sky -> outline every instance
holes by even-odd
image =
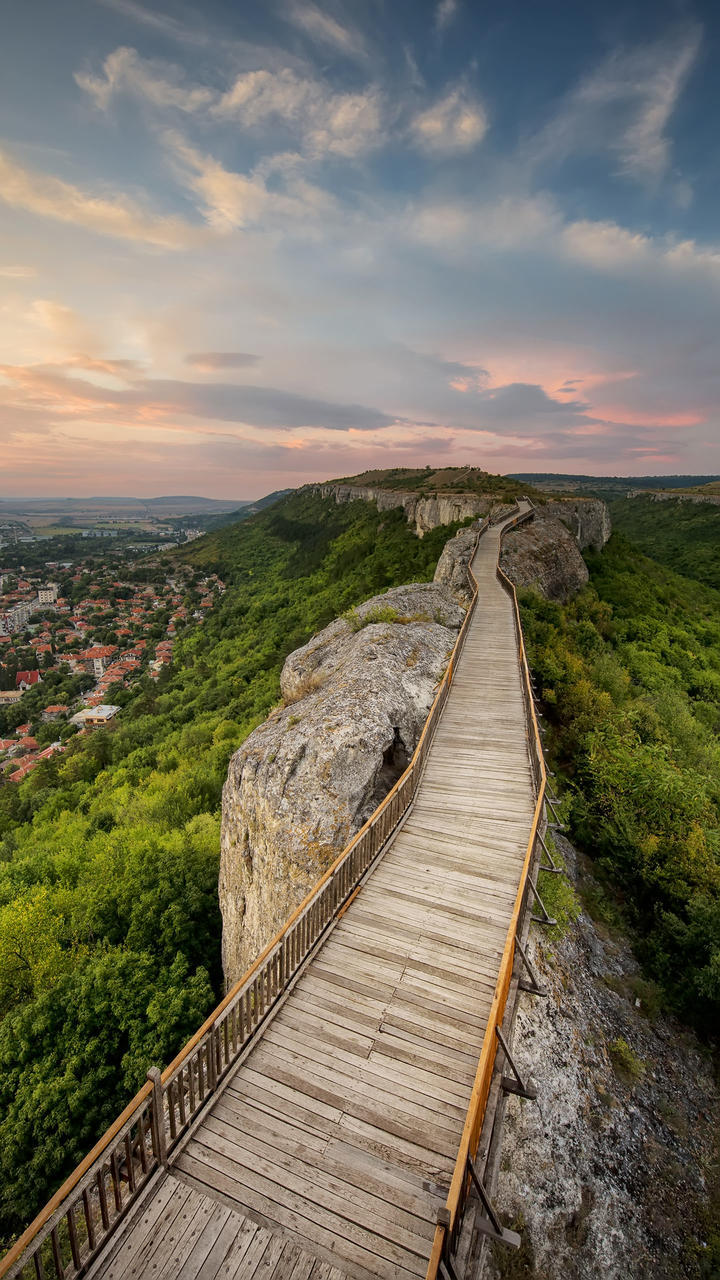
[[[263,0],[30,0],[5,6],[0,61],[0,496],[197,494],[240,499],[372,467],[474,465],[493,472],[550,471],[614,474],[720,473],[720,129],[720,7],[713,3],[550,0]]]

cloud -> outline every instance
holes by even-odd
[[[207,34],[201,30],[188,28],[176,19],[164,13],[150,10],[133,0],[98,0],[101,4],[145,26],[151,27],[163,35],[185,43],[202,45],[208,42]]]
[[[484,138],[488,128],[488,120],[483,106],[464,89],[454,89],[432,106],[418,114],[411,123],[411,134],[418,146],[430,152],[457,153],[473,149]]]
[[[653,44],[634,50],[613,52],[568,94],[559,112],[530,144],[534,165],[541,169],[552,163],[562,163],[574,155],[597,154],[608,151],[616,157],[617,174],[645,184],[656,184],[670,168],[671,152],[666,130],[699,51],[701,33],[698,25],[691,25]],[[678,197],[688,202],[687,183],[678,186]]]
[[[371,86],[361,92],[335,93],[315,77],[301,76],[288,67],[276,71],[260,70],[247,72],[237,77],[233,85],[212,107],[212,114],[219,118],[236,119],[248,127],[259,127],[271,121],[280,122],[303,136],[305,148],[315,155],[334,154],[350,157],[361,154],[382,141],[381,125],[382,121],[381,99],[378,91]]]
[[[432,197],[408,209],[403,225],[404,234],[433,249],[445,257],[466,259],[469,251],[475,255],[489,248],[506,252],[546,246],[563,228],[563,219],[555,204],[547,195],[529,197],[501,197],[483,203],[467,198],[438,200]]]
[[[535,384],[517,382],[493,388],[480,389],[477,394],[480,407],[479,413],[483,423],[491,423],[495,429],[508,424],[516,427],[522,424],[533,425],[534,430],[537,426],[537,419],[564,419],[571,418],[576,425],[590,424],[593,420],[585,416],[590,408],[588,402],[577,400],[559,401],[548,395],[544,388]]]
[[[289,220],[307,222],[309,216],[332,209],[335,203],[328,194],[296,174],[295,169],[299,157],[285,154],[262,162],[249,175],[227,170],[220,161],[193,148],[179,134],[168,132],[164,135],[167,147],[178,163],[178,171],[181,181],[200,198],[204,217],[210,227],[222,233],[254,227],[267,227],[273,222]],[[272,188],[268,187],[268,178],[272,175],[279,179]]]
[[[279,125],[299,137],[304,151],[312,156],[335,155],[347,157],[357,156],[380,144],[383,139],[382,128],[383,102],[379,91],[373,86],[354,92],[335,92],[313,75],[300,74],[288,66],[275,70],[261,68],[241,73],[225,91],[207,86],[187,83],[183,72],[170,64],[144,59],[133,48],[120,47],[107,57],[99,75],[84,71],[75,73],[76,84],[103,110],[107,110],[113,98],[121,94],[134,96],[160,112],[176,111],[188,115],[201,115],[221,121],[237,121],[248,129],[258,130]]]
[[[239,424],[260,429],[287,430],[317,428],[338,432],[383,430],[399,420],[394,416],[361,404],[333,402],[272,387],[226,383],[203,383],[135,377],[136,367],[132,361],[127,369],[118,361],[104,362],[106,372],[122,376],[130,386],[119,389],[75,376],[75,361],[58,365],[28,366],[0,365],[0,373],[19,395],[21,404],[44,408],[51,419],[63,418],[94,419],[121,422],[125,425],[177,428],[178,422],[186,417]],[[90,371],[98,365],[84,357],[83,366]]]
[[[4,266],[0,265],[0,278],[21,279],[32,278],[36,276],[37,272],[33,267],[20,265],[8,265]]]
[[[92,348],[97,342],[96,332],[70,307],[51,299],[36,299],[29,308],[28,317],[31,322],[52,335],[66,348]]]
[[[176,250],[187,247],[196,239],[196,231],[181,219],[147,212],[123,194],[108,196],[87,192],[57,177],[24,168],[12,159],[7,152],[0,151],[0,200],[13,207],[22,209],[32,214],[74,225],[95,233],[166,249]]]
[[[103,76],[94,76],[88,72],[76,72],[74,78],[79,87],[90,95],[99,108],[106,110],[114,94],[125,92],[141,97],[157,107],[174,109],[191,114],[209,107],[217,98],[217,92],[205,87],[184,85],[177,69],[170,65],[141,58],[134,48],[119,47],[106,58],[103,64]]]
[[[200,353],[190,353],[185,356],[185,363],[206,372],[210,372],[227,368],[244,368],[257,364],[260,358],[256,355],[240,352],[204,352]]]
[[[341,23],[313,4],[292,4],[285,16],[295,25],[306,32],[311,38],[324,45],[333,47],[345,55],[354,56],[365,56],[367,50],[365,40],[357,30]]]
[[[457,15],[458,9],[458,0],[439,0],[435,14],[435,27],[438,32],[444,31],[454,20]]]

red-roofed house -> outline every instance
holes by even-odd
[[[85,670],[99,678],[109,664],[113,656],[118,650],[117,645],[96,645],[78,654],[78,658]]]
[[[16,676],[16,688],[24,691],[42,682],[39,670],[28,671],[19,671]]]

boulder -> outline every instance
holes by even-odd
[[[531,521],[506,534],[503,540],[500,561],[501,568],[516,586],[534,588],[549,599],[564,601],[569,599],[586,584],[589,578],[588,570],[575,540],[564,523],[548,514],[546,507],[540,507]]]
[[[447,590],[434,583],[396,588],[370,600],[332,624],[287,658],[280,682],[285,701],[243,744],[231,759],[223,796],[219,893],[223,922],[223,965],[228,984],[240,976],[351,837],[369,817],[407,765],[418,740],[465,614]]]

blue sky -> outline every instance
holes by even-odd
[[[468,0],[407,0],[150,3],[133,0],[32,0],[7,12],[0,58],[0,494],[192,492],[237,498],[376,466],[474,463],[493,471],[550,470],[619,474],[720,471],[718,324],[720,317],[718,10],[699,4],[472,3]]]

